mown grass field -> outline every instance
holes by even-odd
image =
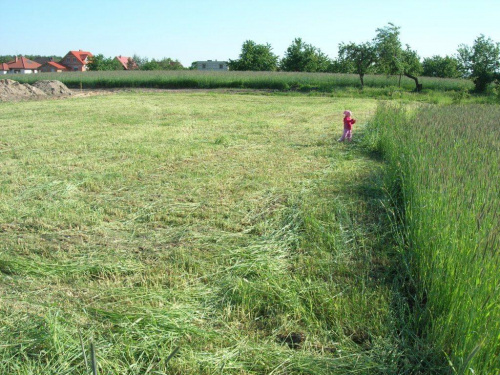
[[[129,93],[36,102],[0,103],[0,374],[90,374],[89,345],[94,344],[99,374],[299,374],[367,374],[410,373],[424,367],[403,341],[396,305],[405,303],[394,289],[394,246],[384,210],[380,161],[367,156],[358,139],[377,104],[372,100],[209,93]],[[342,127],[342,110],[351,109],[358,120],[353,144],[337,144]]]

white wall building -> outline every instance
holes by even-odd
[[[228,65],[226,61],[208,60],[206,61],[198,61],[196,62],[197,70],[218,71],[228,71],[229,69]]]

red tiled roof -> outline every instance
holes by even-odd
[[[9,67],[7,63],[4,63],[0,64],[0,70],[4,71],[8,71],[9,69]]]
[[[78,51],[72,51],[68,52],[75,56],[82,65],[86,65],[85,60],[87,57],[93,57],[93,55],[89,52],[80,50]]]
[[[58,63],[53,61],[50,61],[45,64],[50,65],[58,69],[63,70],[68,70],[68,68]]]
[[[9,69],[30,69],[32,70],[37,69],[42,65],[38,63],[37,63],[22,56],[12,61],[7,63]]]
[[[130,68],[129,65],[129,60],[133,61],[132,62],[132,68],[137,68],[137,65],[134,60],[131,57],[121,56],[122,55],[115,57],[123,66],[126,70]]]

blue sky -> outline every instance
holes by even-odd
[[[131,56],[135,54],[151,58],[168,57],[179,60],[185,67],[198,60],[225,60],[238,58],[243,42],[250,39],[260,44],[269,43],[280,58],[295,38],[300,37],[306,42],[319,48],[330,57],[336,57],[339,42],[363,42],[371,40],[376,35],[376,29],[385,26],[389,21],[401,27],[401,41],[416,50],[421,57],[454,54],[459,44],[471,44],[481,33],[500,43],[500,0],[353,0],[349,1],[325,0],[191,0],[187,1],[153,0],[87,0],[79,2],[63,2],[51,0],[26,0],[20,1],[0,0],[2,38],[0,42],[0,55],[17,54],[64,55],[70,50],[82,49],[109,57],[119,55]]]

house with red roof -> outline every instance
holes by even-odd
[[[8,69],[8,73],[25,74],[38,73],[41,64],[26,58],[22,56],[18,57],[16,56],[14,60],[7,63]]]
[[[9,67],[8,67],[7,63],[1,63],[0,66],[0,75],[7,74],[9,71]]]
[[[40,72],[62,72],[67,71],[70,69],[52,60],[41,65],[40,70]]]
[[[66,67],[70,71],[87,71],[87,65],[90,61],[90,58],[94,56],[89,52],[80,50],[78,51],[72,51],[68,52],[68,54],[64,56],[60,63],[62,65]]]
[[[116,60],[121,63],[122,67],[123,65],[124,70],[133,70],[138,69],[138,65],[137,64],[131,57],[127,57],[123,56],[120,55],[120,56],[115,57],[115,61]]]

